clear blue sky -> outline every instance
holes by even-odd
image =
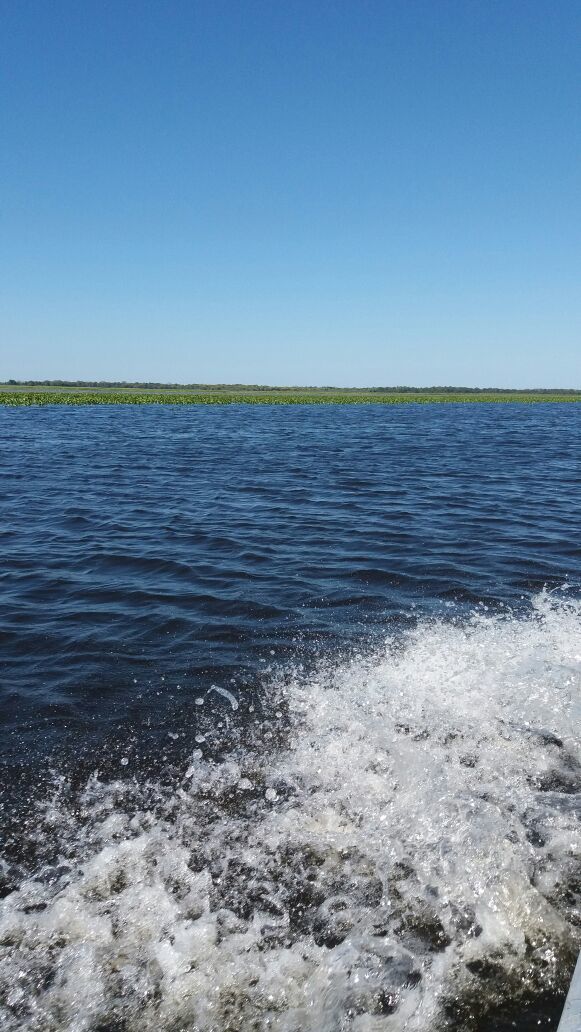
[[[581,387],[581,4],[576,0],[100,0],[2,0],[1,10],[0,378],[68,378],[338,385],[441,384]]]

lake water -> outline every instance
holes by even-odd
[[[410,405],[0,408],[0,643],[4,852],[0,914],[0,1026],[8,1032],[263,1032],[424,1032],[555,1028],[581,935],[581,752],[579,737],[581,678],[581,407],[574,405]]]

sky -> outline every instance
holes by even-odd
[[[576,0],[124,0],[0,0],[0,379],[54,378],[291,385],[581,387],[581,4]]]

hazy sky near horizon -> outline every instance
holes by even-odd
[[[356,385],[436,384],[581,387],[581,3],[565,0],[82,0],[1,0],[0,377]]]

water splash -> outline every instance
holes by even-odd
[[[274,748],[256,731],[256,748],[236,747],[217,763],[202,741],[178,787],[90,779],[72,811],[62,785],[38,823],[38,836],[57,834],[60,855],[39,868],[3,901],[0,913],[0,1015],[6,1032],[128,1032],[154,1030],[317,1032],[485,1028],[488,1010],[502,1000],[520,1003],[562,993],[581,935],[581,754],[578,731],[581,680],[580,603],[542,594],[526,618],[479,615],[462,623],[423,623],[403,641],[388,640],[382,653],[279,678],[265,692],[272,713],[282,713],[283,743]]]

